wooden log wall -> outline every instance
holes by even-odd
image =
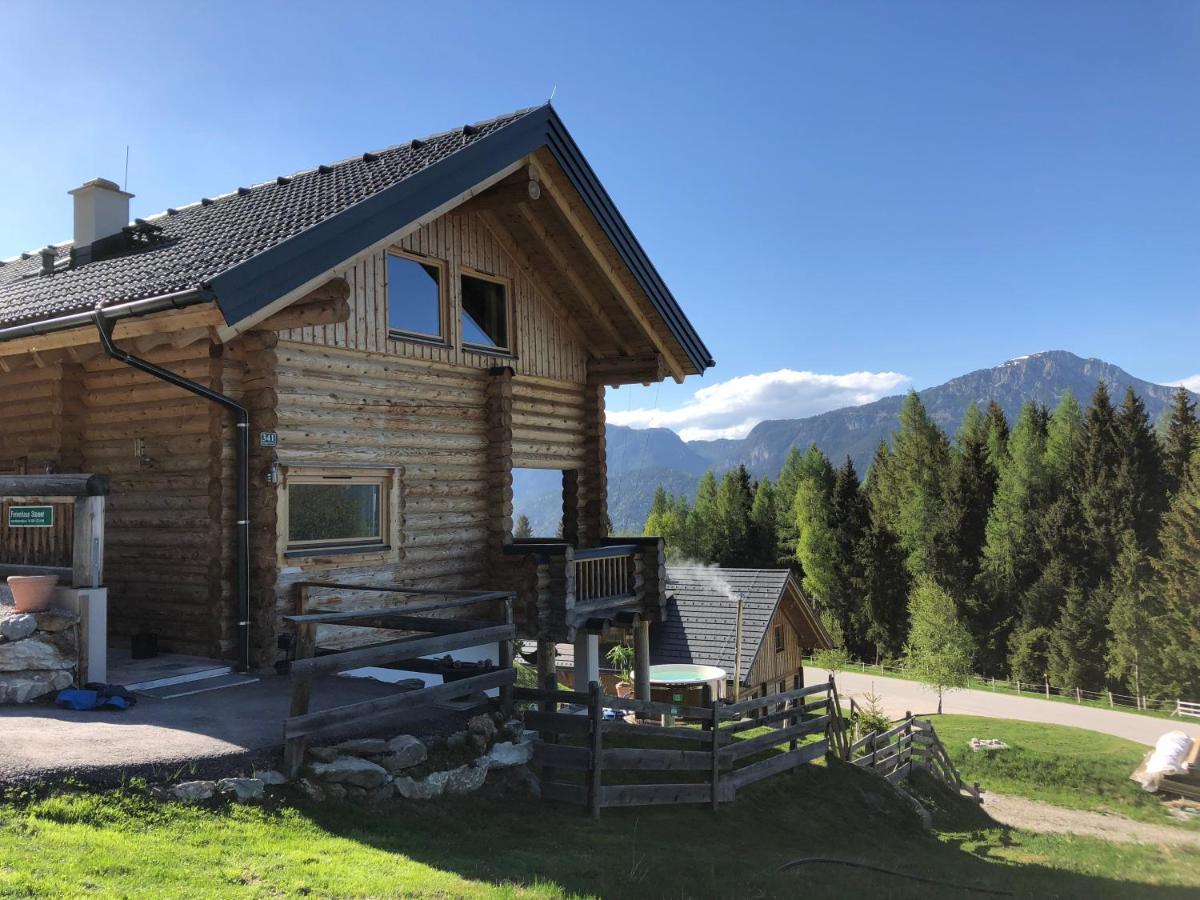
[[[788,607],[793,601],[787,595],[775,612],[766,630],[761,648],[747,675],[747,691],[761,689],[768,693],[787,689],[795,675],[803,673],[803,661],[806,649],[801,644],[801,639],[793,620],[789,615]],[[784,639],[784,650],[778,653],[775,648],[775,630],[777,626],[782,628]]]
[[[0,472],[32,474],[46,471],[49,466],[57,471],[76,471],[82,466],[79,430],[64,427],[65,423],[79,419],[82,407],[82,367],[70,361],[28,367],[9,372],[0,372],[0,451]]]

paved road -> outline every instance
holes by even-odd
[[[994,717],[1072,726],[1114,735],[1152,746],[1161,734],[1173,730],[1180,730],[1200,739],[1200,722],[1183,722],[1063,702],[1049,701],[981,690],[965,690],[946,693],[943,702],[943,712],[948,713]],[[936,694],[918,683],[896,678],[841,672],[836,676],[840,694],[860,700],[867,691],[877,694],[888,715],[899,717],[910,710],[921,715],[936,711]],[[815,668],[805,668],[806,683],[812,684],[826,679],[827,671]]]

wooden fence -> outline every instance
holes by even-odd
[[[848,758],[853,764],[876,772],[894,784],[908,776],[914,768],[922,769],[939,778],[957,790],[966,791],[978,802],[982,802],[978,782],[970,785],[964,783],[930,721],[919,719],[907,712],[905,718],[886,731],[869,733],[849,746]]]
[[[302,768],[305,750],[310,737],[360,719],[452,700],[498,687],[501,692],[501,709],[510,710],[514,680],[513,643],[516,637],[512,606],[515,595],[510,592],[437,591],[313,582],[299,583],[301,592],[309,588],[334,588],[420,595],[441,594],[440,600],[373,609],[307,613],[285,617],[297,630],[296,658],[289,665],[292,693],[289,717],[284,721],[284,765],[289,777],[296,777]],[[414,690],[398,689],[395,694],[314,712],[309,711],[312,682],[316,676],[365,667],[400,663],[424,671],[434,664],[419,658],[495,643],[500,647],[496,666],[480,666],[477,674]],[[321,624],[391,629],[406,632],[406,637],[316,656],[316,627]],[[434,617],[450,611],[487,603],[501,603],[503,612],[498,622]]]
[[[848,749],[836,689],[832,681],[795,689],[726,705],[708,697],[704,705],[695,707],[607,696],[594,681],[586,692],[558,690],[552,675],[541,690],[515,688],[513,698],[538,704],[524,714],[526,727],[539,733],[534,746],[534,763],[540,768],[542,797],[587,806],[594,818],[606,807],[704,803],[716,810],[721,802],[733,802],[739,789],[812,761],[831,751],[842,758]],[[768,732],[742,738],[737,735],[770,725]],[[679,719],[694,721],[694,726],[661,724]],[[823,735],[819,740],[800,743],[815,734]]]

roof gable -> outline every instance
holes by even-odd
[[[285,178],[164,213],[152,221],[163,229],[158,243],[41,277],[37,255],[0,266],[0,326],[42,321],[63,315],[194,288],[211,289],[228,324],[234,325],[398,231],[462,198],[468,192],[544,146],[552,155],[698,373],[712,365],[712,358],[549,104]],[[66,257],[69,246],[57,248]]]

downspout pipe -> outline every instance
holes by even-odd
[[[108,356],[126,365],[222,406],[234,413],[236,420],[235,448],[236,484],[236,522],[237,534],[236,557],[236,584],[238,639],[238,667],[241,672],[249,672],[249,464],[250,442],[249,412],[245,407],[228,396],[133,355],[115,346],[112,335],[117,319],[107,314],[107,310],[97,309],[91,315],[98,331],[102,348]]]

